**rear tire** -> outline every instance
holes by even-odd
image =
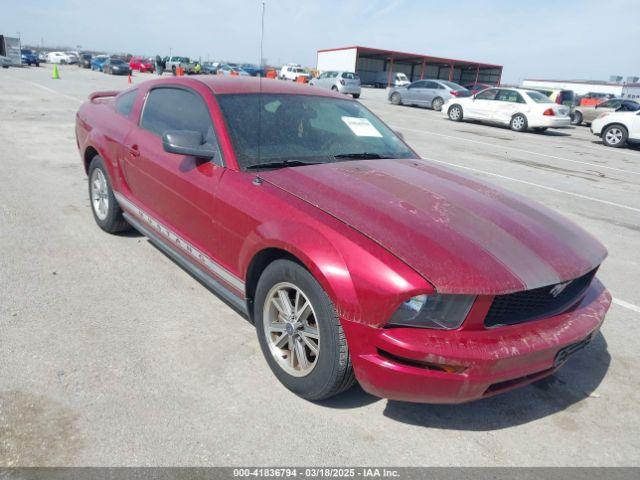
[[[462,121],[463,117],[463,110],[461,106],[457,104],[453,104],[449,109],[447,113],[450,120],[457,122],[458,122]]]
[[[433,110],[437,111],[441,111],[444,103],[444,101],[442,98],[438,97],[436,97],[432,102],[431,106]]]
[[[400,105],[402,102],[401,96],[398,92],[394,92],[391,96],[390,100],[393,105]]]
[[[626,144],[628,136],[628,132],[626,128],[621,125],[616,124],[606,127],[602,132],[602,138],[603,144],[609,147],[618,148],[622,147]]]
[[[514,131],[519,132],[523,132],[527,130],[528,123],[526,117],[522,114],[518,113],[513,116],[510,122],[510,128]]]
[[[360,98],[360,94],[354,94],[352,95],[354,99],[356,99]]]
[[[571,124],[574,125],[581,125],[583,121],[583,117],[581,113],[582,112],[576,111],[571,115]]]
[[[274,374],[285,387],[299,396],[309,400],[322,400],[338,394],[350,388],[356,382],[344,333],[334,306],[318,282],[304,267],[290,260],[276,260],[265,269],[258,282],[255,299],[255,320],[258,338],[264,356]],[[303,309],[306,301],[310,306]]]
[[[131,227],[123,217],[123,213],[114,195],[106,167],[103,160],[100,156],[96,155],[92,160],[89,167],[89,183],[88,185],[90,201],[94,218],[100,228],[109,233],[115,233],[131,229]]]

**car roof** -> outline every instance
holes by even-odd
[[[201,82],[209,87],[216,94],[248,94],[253,93],[286,94],[311,95],[338,98],[347,98],[343,95],[329,90],[293,82],[286,82],[281,80],[255,77],[244,77],[214,76],[210,77],[206,76],[204,77],[194,77],[178,79],[186,82],[190,80]]]

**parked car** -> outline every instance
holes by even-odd
[[[131,70],[137,70],[142,73],[149,72],[154,72],[154,63],[151,59],[140,57],[132,57],[129,64]]]
[[[66,63],[73,64],[78,64],[79,62],[79,54],[76,52],[65,52],[68,58],[68,62]]]
[[[60,64],[71,64],[73,59],[70,56],[63,52],[54,52],[56,51],[47,53],[47,63]]]
[[[251,76],[263,76],[264,73],[262,68],[259,66],[252,64],[244,63],[246,64],[241,64],[239,67],[244,71]]]
[[[281,68],[279,75],[280,80],[288,80],[297,81],[298,77],[303,77],[309,79],[311,78],[310,74],[301,67],[297,65],[286,65]]]
[[[87,69],[91,68],[92,64],[92,54],[88,53],[82,53],[79,55],[79,59],[78,64],[79,68],[83,68]]]
[[[601,137],[604,145],[617,148],[622,147],[628,144],[640,142],[640,111],[628,111],[622,111],[606,112],[601,114],[592,121],[590,129],[593,134]]]
[[[355,98],[359,98],[361,93],[361,84],[359,76],[355,72],[337,71],[328,71],[322,73],[316,78],[309,80],[310,85],[335,91],[340,93],[352,95]]]
[[[303,398],[317,400],[337,395],[358,380],[367,393],[403,401],[445,403],[463,402],[494,395],[551,375],[598,333],[612,297],[595,275],[607,253],[602,244],[580,227],[543,206],[475,177],[421,158],[385,124],[360,103],[327,90],[284,82],[270,82],[258,103],[259,78],[203,77],[149,80],[121,93],[101,92],[91,95],[76,114],[76,136],[80,157],[88,177],[89,204],[98,227],[109,233],[136,228],[181,266],[253,321],[264,358],[280,382]]]
[[[567,106],[571,108],[575,104],[576,100],[576,96],[572,90],[558,89],[550,89],[531,87],[527,87],[524,89],[529,90],[537,91],[544,94],[554,102],[558,104]]]
[[[249,73],[238,67],[228,64],[220,64],[217,69],[216,73],[223,75],[244,76],[250,76]]]
[[[603,113],[608,112],[614,112],[619,110],[626,111],[635,111],[640,108],[640,104],[634,100],[615,98],[614,99],[606,100],[601,103],[593,104],[578,105],[574,107],[571,113],[571,123],[574,125],[580,125],[584,123],[588,125],[597,117]]]
[[[493,85],[488,84],[484,83],[470,83],[472,84],[467,84],[463,86],[465,88],[470,91],[472,95],[474,95],[479,92],[488,88],[491,88]]]
[[[392,72],[390,77],[388,72],[364,72],[359,72],[362,84],[370,85],[376,88],[388,88],[408,86],[411,83],[405,73],[401,72]]]
[[[103,73],[115,75],[131,75],[131,70],[128,63],[123,60],[119,58],[107,58],[105,62],[102,65],[102,69]]]
[[[452,98],[457,98],[468,97],[472,94],[467,89],[453,82],[441,80],[419,80],[403,87],[395,87],[390,90],[388,94],[388,100],[395,105],[413,105],[431,108],[437,111],[441,110],[444,103]]]
[[[450,98],[441,110],[453,121],[472,120],[507,125],[514,131],[526,131],[530,129],[534,131],[541,132],[549,128],[565,128],[570,126],[569,107],[557,104],[541,92],[527,89],[505,88],[490,88],[470,97],[460,98]]]
[[[34,50],[26,49],[21,49],[21,63],[31,66],[32,64],[39,68],[40,61],[37,54]]]
[[[105,61],[109,59],[109,55],[98,55],[94,57],[93,57],[91,61],[91,69],[95,71],[102,71],[103,66],[105,62]]]
[[[38,59],[40,63],[46,63],[47,61],[47,53],[43,51],[39,51],[37,55],[38,55]]]
[[[177,56],[173,56],[169,57],[166,57],[166,65],[165,69],[172,72],[175,76],[178,68],[179,67],[183,68],[185,73],[190,74],[196,73],[196,62],[192,62],[189,57]]]
[[[202,72],[206,74],[216,74],[220,65],[220,62],[214,62],[206,61],[202,63]]]
[[[0,55],[0,67],[7,69],[12,65],[12,60],[7,57],[3,55]]]

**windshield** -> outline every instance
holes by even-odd
[[[113,65],[119,65],[124,63],[123,60],[117,59],[113,59],[109,62]]]
[[[403,81],[408,81],[408,79],[404,73],[398,73],[396,76],[397,79]]]
[[[527,96],[536,103],[554,103],[551,99],[542,93],[535,91],[526,91]]]
[[[276,94],[225,94],[217,97],[229,130],[239,164],[243,169],[251,165],[297,160],[301,162],[328,163],[342,159],[367,158],[415,158],[415,154],[381,121],[358,102],[319,96]]]

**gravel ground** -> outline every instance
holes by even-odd
[[[584,127],[541,134],[517,134],[506,129],[468,123],[456,124],[429,110],[388,105],[383,91],[364,89],[361,101],[399,131],[423,157],[470,171],[545,204],[581,224],[607,244],[610,254],[599,274],[615,298],[601,334],[551,379],[498,397],[458,406],[411,405],[372,397],[358,388],[330,401],[315,404],[296,398],[278,383],[263,360],[253,327],[136,233],[114,237],[99,230],[91,217],[86,180],[74,139],[74,114],[90,91],[128,88],[126,77],[113,77],[72,67],[61,68],[61,79],[53,81],[48,67],[0,70],[0,166],[0,380],[0,466],[235,465],[487,465],[573,465],[632,466],[640,464],[639,359],[635,329],[640,318],[640,293],[635,285],[640,276],[640,149],[607,149]],[[135,75],[134,84],[152,76]]]

